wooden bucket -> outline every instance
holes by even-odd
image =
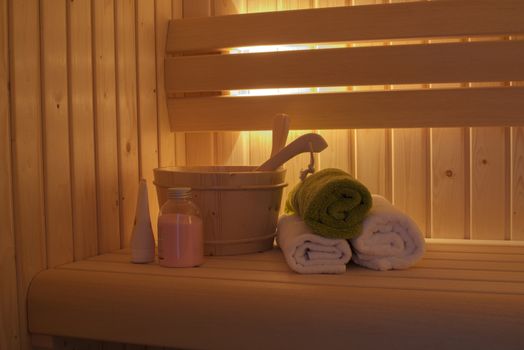
[[[259,252],[271,249],[273,245],[274,236],[282,198],[283,188],[288,185],[284,182],[286,170],[282,168],[276,171],[266,171],[262,172],[254,171],[255,166],[197,166],[193,167],[171,167],[154,169],[155,183],[160,207],[167,199],[167,188],[172,187],[192,187],[193,201],[199,206],[204,223],[204,251],[206,255],[232,255]]]

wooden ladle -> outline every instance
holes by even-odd
[[[328,145],[324,138],[321,135],[313,133],[309,133],[301,136],[289,144],[274,155],[257,168],[254,171],[273,171],[295,156],[302,153],[311,152],[318,153],[325,149]]]

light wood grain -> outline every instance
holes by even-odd
[[[73,228],[70,163],[68,83],[67,58],[66,3],[56,4],[49,2],[44,2],[40,9],[41,23],[42,67],[43,111],[44,145],[43,143],[44,157],[45,203],[47,254],[47,264],[51,267],[68,262],[73,261],[74,252],[73,245]]]
[[[495,1],[481,0],[482,1],[423,2],[329,9],[296,11],[279,14],[253,14],[228,18],[205,18],[188,21],[175,21],[170,30],[167,49],[169,52],[198,51],[211,51],[216,49],[242,46],[312,42],[366,40],[381,40],[404,38],[418,38],[491,34],[519,33],[524,31],[521,19],[524,14],[524,5],[518,0]],[[251,0],[248,4],[248,12],[252,12],[255,5],[262,9],[257,12],[272,11],[271,7],[263,7],[267,2]],[[374,23],[371,29],[368,23]],[[209,37],[207,33],[215,33]]]
[[[524,127],[513,127],[512,142],[513,140],[512,149],[513,150],[512,157],[512,197],[511,195],[512,205],[511,219],[512,227],[512,234],[511,238],[514,240],[524,240]]]
[[[170,131],[166,99],[166,94],[164,76],[164,61],[168,23],[172,16],[172,4],[171,0],[160,0],[155,2],[155,32],[156,54],[156,80],[158,131],[158,159],[159,166],[175,166],[175,135]]]
[[[413,218],[426,237],[430,237],[431,229],[430,177],[429,136],[430,131],[427,129],[397,129],[392,131],[392,163],[393,175],[392,196],[394,205],[404,211]],[[404,85],[391,85],[391,90],[400,89],[424,89],[429,88],[429,84],[417,85],[408,84]],[[388,45],[419,44],[425,44],[429,41],[412,41],[401,41],[389,42]],[[406,0],[388,0],[388,3],[401,3],[406,2]]]
[[[185,136],[185,133],[181,132],[174,132],[175,140],[175,164],[178,166],[182,166],[186,164]],[[179,18],[183,18],[183,0],[172,0],[172,19]]]
[[[139,169],[139,149],[138,126],[137,95],[137,74],[135,16],[136,10],[135,1],[124,0],[115,2],[116,57],[117,61],[116,73],[118,129],[119,142],[118,146],[120,207],[121,246],[128,246],[133,227],[138,193]]]
[[[269,158],[271,151],[271,133],[266,131],[249,132],[249,164],[258,166],[259,165]],[[273,11],[277,10],[277,0],[247,0],[246,4],[248,13],[255,13]],[[281,113],[284,111],[280,110],[267,116],[267,121],[261,129],[264,130],[271,130],[271,118],[277,113]],[[256,117],[252,115],[256,110],[248,109],[250,112],[250,118],[255,119]],[[290,175],[286,176],[289,180]]]
[[[506,169],[508,169],[505,158],[506,151],[506,133],[504,128],[494,127],[490,128],[472,128],[471,151],[471,175],[472,179],[471,202],[471,238],[476,239],[506,239],[506,214],[509,201],[506,197]]]
[[[214,159],[217,165],[249,165],[249,132],[216,132],[214,135],[214,150],[215,154]],[[212,3],[215,16],[237,14],[247,12],[247,1],[245,0],[222,1],[218,0],[214,0]],[[246,117],[248,117],[250,113],[246,112]]]
[[[201,133],[197,134],[189,133],[185,134],[185,155],[186,159],[185,160],[187,165],[211,165],[215,164],[215,134],[210,132],[208,133]],[[211,5],[211,0],[183,0],[183,18],[189,18],[208,17],[213,15]],[[170,77],[166,75],[166,85],[170,83]],[[174,129],[174,131],[180,131],[175,129]]]
[[[116,100],[114,13],[114,2],[110,0],[92,2],[94,49],[95,119],[96,157],[98,220],[98,252],[108,252],[120,248],[119,203],[118,160]]]
[[[8,40],[8,4],[6,0],[0,0],[0,7],[0,233],[0,279],[2,283],[0,289],[0,349],[20,350],[20,331],[18,311],[15,242],[15,236],[13,216],[13,183],[11,161],[11,119],[9,86],[10,82]]]
[[[16,251],[19,323],[20,327],[19,339],[22,349],[29,349],[30,341],[27,331],[27,315],[26,298],[28,288],[34,276],[47,267],[45,231],[44,183],[43,174],[41,92],[39,6],[36,1],[16,1],[10,3],[10,34],[9,38],[11,54],[10,58],[11,96],[12,160],[14,225],[16,241]]]
[[[467,219],[466,212],[466,203],[469,199],[466,196],[466,173],[468,164],[465,152],[465,143],[467,143],[467,130],[462,128],[455,128],[453,129],[432,129],[431,134],[432,182],[432,214],[433,218],[432,237],[437,238],[466,238]]]
[[[381,195],[391,200],[391,162],[390,131],[386,129],[364,129],[357,130],[356,153],[356,178],[363,183],[369,190],[372,193]]]
[[[213,97],[194,99],[173,99],[168,102],[173,128],[180,130],[263,130],[269,128],[272,115],[281,111],[293,116],[290,123],[290,129],[373,128],[388,127],[436,127],[470,125],[480,126],[501,125],[519,125],[523,123],[522,112],[524,105],[524,88],[513,87],[509,88],[444,89],[405,91],[329,93],[325,94],[240,97]],[[250,119],[245,118],[245,110],[252,111]]]
[[[429,193],[429,161],[428,156],[429,152],[428,145],[429,130],[425,129],[395,129],[393,132],[393,172],[394,205],[405,212],[415,220],[421,230],[428,236],[429,232],[429,219],[428,215],[430,203]]]
[[[318,325],[318,320],[340,326],[332,346],[338,348],[350,341],[364,348],[373,348],[381,344],[368,330],[380,324],[380,335],[406,347],[428,347],[427,338],[441,332],[446,335],[447,346],[476,347],[488,349],[494,345],[516,350],[519,344],[518,337],[524,311],[519,302],[524,294],[522,264],[517,264],[523,255],[502,254],[507,261],[494,263],[489,260],[498,255],[489,253],[439,252],[430,253],[423,261],[428,265],[407,270],[380,273],[353,266],[343,275],[299,275],[289,271],[280,251],[274,250],[263,254],[208,258],[203,266],[197,269],[166,269],[155,264],[133,265],[127,262],[129,254],[120,252],[68,265],[42,273],[34,282],[30,300],[31,313],[30,326],[35,331],[114,341],[192,348],[206,347],[253,348],[253,338],[257,348],[266,348],[276,341],[288,348],[302,347],[311,349],[313,340],[305,335],[315,329],[315,335],[324,332]],[[315,322],[305,322],[301,316],[305,304],[315,315]],[[345,322],[349,311],[360,314],[359,321],[348,328]],[[405,326],[417,333],[407,343],[404,336]],[[165,322],[163,317],[169,317],[171,308],[184,318],[169,318],[171,322]],[[120,296],[118,312],[109,306],[115,296]],[[296,336],[282,338],[278,329],[292,332]],[[146,322],[154,325],[147,333],[139,332]],[[48,308],[56,302],[62,306],[52,314]],[[453,331],[440,325],[456,322]],[[198,336],[192,333],[192,323],[198,324]],[[155,314],[154,318],[134,317],[138,312],[142,315]],[[464,292],[468,292],[468,302],[464,303]],[[325,331],[333,336],[333,326]],[[331,295],[319,301],[318,295]],[[444,344],[440,342],[432,348],[439,348]],[[94,321],[99,327],[88,327]],[[501,270],[492,270],[499,263]],[[89,297],[82,297],[89,289]],[[265,324],[263,332],[259,324]]]
[[[72,199],[74,243],[74,260],[80,260],[97,254],[98,250],[97,217],[97,202],[95,160],[93,78],[92,23],[91,2],[87,0],[78,0],[73,2],[67,2],[69,18],[68,22],[69,40],[68,44],[69,54],[69,88],[71,163]]]
[[[166,89],[170,92],[203,91],[287,87],[303,87],[398,84],[437,83],[480,81],[524,80],[524,74],[519,66],[524,55],[524,41],[500,41],[494,42],[451,43],[360,47],[317,50],[286,51],[232,55],[215,55],[181,56],[166,59]]]
[[[301,170],[306,169],[310,161],[310,153],[305,153],[294,157],[285,163],[285,167],[287,171],[286,178],[286,182],[289,184],[284,189],[281,207],[284,208],[284,205],[289,193],[300,181],[300,174]],[[306,8],[312,5],[304,1],[294,1],[282,0],[277,2],[277,11],[294,10]],[[287,145],[289,144],[304,134],[310,133],[314,130],[295,130],[289,132]],[[319,156],[315,154],[316,168],[318,171],[318,162]],[[293,116],[289,116],[290,120],[299,116]]]
[[[158,151],[159,144],[157,111],[157,84],[156,61],[155,32],[155,3],[147,0],[141,0],[136,3],[137,9],[136,27],[137,29],[137,71],[138,115],[138,125],[140,145],[139,151],[140,177],[146,179],[148,183],[148,193],[151,222],[155,222],[158,214],[158,204],[153,187],[153,169],[158,167],[159,156]],[[156,238],[156,225],[153,225],[153,230]]]

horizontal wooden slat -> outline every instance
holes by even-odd
[[[318,42],[439,37],[451,36],[497,35],[524,32],[524,2],[520,0],[467,0],[463,1],[437,1],[365,6],[360,6],[249,14],[178,20],[171,21],[167,44],[167,52],[207,51],[242,46]]]
[[[458,258],[442,259],[428,258],[427,251],[423,261],[442,261],[446,264],[453,263],[455,268],[444,268],[422,266],[420,262],[408,270],[400,270],[390,271],[382,278],[394,278],[398,277],[411,278],[433,278],[453,280],[506,282],[524,282],[524,267],[522,263],[514,260],[506,262],[508,266],[514,267],[507,270],[501,269],[492,269],[492,261],[471,261],[476,265],[475,269],[467,268],[470,263],[468,254],[456,253]],[[280,250],[275,249],[276,254],[272,255],[270,260],[252,260],[247,263],[237,259],[227,257],[207,259],[204,268],[218,271],[211,272],[210,276],[218,277],[222,270],[268,271],[279,272],[291,272],[285,261]],[[129,254],[105,254],[100,256],[89,258],[86,262],[64,265],[63,268],[86,270],[91,270],[97,266],[104,266],[104,271],[123,271],[129,263]],[[367,269],[351,264],[349,266],[352,276],[373,277],[374,273]],[[153,267],[139,267],[145,273],[149,273]],[[115,267],[110,264],[98,265],[92,265],[99,262],[117,264]],[[156,270],[157,274],[161,272],[168,275],[170,270]],[[524,254],[518,256],[524,259]],[[193,270],[187,270],[188,274]]]
[[[270,129],[272,117],[277,113],[286,113],[293,116],[290,127],[294,129],[378,128],[442,127],[469,126],[507,126],[524,124],[524,87],[501,87],[497,88],[440,89],[402,91],[357,92],[246,97],[218,97],[170,99],[168,103],[172,129],[178,131],[231,130],[259,130]]]
[[[501,41],[499,42],[485,42],[409,45],[292,51],[231,55],[217,55],[183,56],[166,59],[166,89],[171,92],[229,90],[242,89],[368,85],[430,83],[505,81],[524,80],[524,41]]]

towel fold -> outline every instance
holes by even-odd
[[[404,269],[413,265],[424,255],[425,243],[424,237],[414,221],[407,215],[392,205],[389,201],[382,197],[377,195],[373,195],[373,205],[363,222],[362,234],[350,240],[353,251],[353,261],[358,264],[376,270]]]
[[[316,234],[330,238],[343,238],[348,239],[360,234],[362,221],[372,205],[371,194],[365,186],[347,173],[339,169],[329,168],[317,172],[307,177],[304,181],[299,183],[289,194],[286,204],[286,213],[297,213]]]
[[[313,233],[300,217],[296,215],[284,215],[279,218],[277,229],[277,242],[281,249],[288,265],[293,271],[304,274],[321,273],[327,273],[331,274],[344,273],[346,270],[346,265],[351,258],[352,253],[349,245],[347,241],[343,239],[331,239],[319,236]]]

